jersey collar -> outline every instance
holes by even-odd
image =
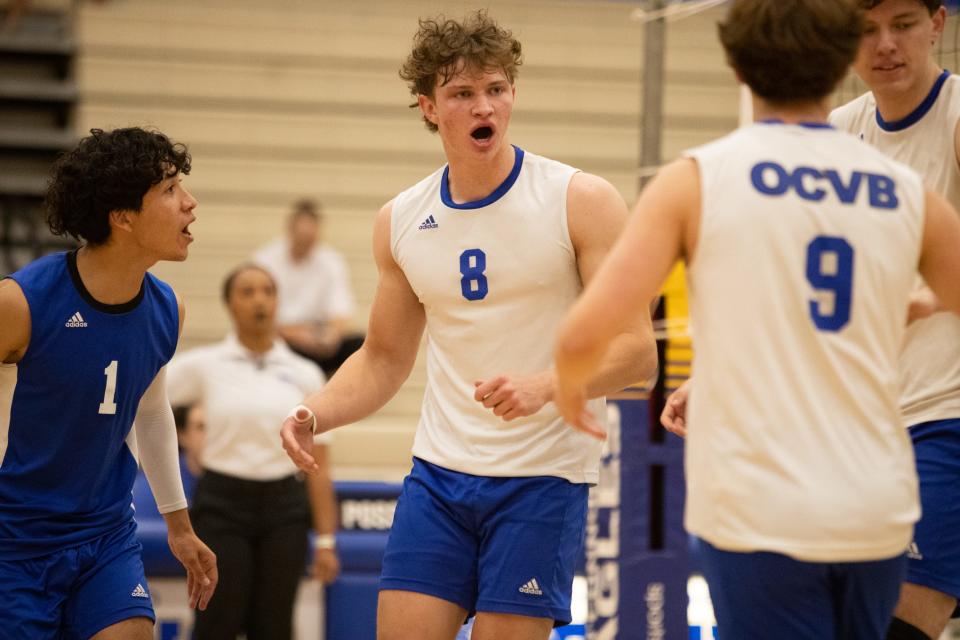
[[[935,103],[947,78],[951,75],[950,71],[944,70],[937,79],[927,96],[924,99],[914,110],[902,119],[893,121],[888,121],[884,120],[878,108],[875,109],[875,113],[877,125],[883,130],[889,132],[895,132],[903,130],[915,124],[920,120],[928,113]]]
[[[491,194],[482,199],[459,204],[453,201],[449,189],[449,165],[444,167],[441,183],[440,193],[443,204],[451,209],[468,210],[481,208],[494,203],[503,197],[511,188],[519,176],[523,164],[524,150],[512,144],[515,151],[514,165],[509,175]]]

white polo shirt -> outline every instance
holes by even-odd
[[[252,259],[268,270],[276,280],[278,291],[278,303],[277,320],[280,325],[325,322],[335,319],[351,319],[355,311],[355,303],[350,284],[348,267],[342,256],[334,249],[324,246],[316,246],[305,259],[295,263],[291,256],[289,242],[285,239],[279,239],[257,251]]]
[[[201,405],[205,415],[205,443],[200,461],[205,469],[249,480],[276,480],[293,474],[298,470],[282,448],[279,428],[292,407],[301,402],[305,396],[319,389],[325,381],[322,371],[312,362],[292,352],[281,339],[265,354],[255,354],[244,347],[232,333],[222,342],[194,349],[174,357],[167,366],[168,395],[173,405]],[[330,443],[330,433],[317,437],[317,443]]]

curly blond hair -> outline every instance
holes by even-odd
[[[450,79],[464,68],[482,70],[502,70],[512,85],[522,62],[521,43],[513,37],[512,32],[501,27],[482,10],[477,10],[460,22],[440,16],[436,18],[420,19],[412,50],[399,71],[400,77],[407,83],[412,95],[417,99],[421,95],[433,98],[436,87],[445,85]],[[427,128],[437,132],[437,126],[424,117]],[[416,100],[410,107],[419,107]]]

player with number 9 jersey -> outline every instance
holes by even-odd
[[[919,270],[947,308],[960,314],[960,222],[949,202],[925,188],[918,173],[827,122],[829,96],[850,67],[865,27],[857,4],[832,0],[734,0],[718,31],[732,68],[750,89],[755,122],[700,148],[663,168],[640,197],[630,224],[564,323],[557,340],[558,404],[571,423],[584,429],[579,390],[619,321],[640,310],[679,258],[686,262],[694,359],[686,422],[686,529],[700,539],[700,562],[711,591],[720,637],[741,640],[876,640],[885,636],[906,568],[905,552],[920,511],[912,450],[898,407],[898,362],[914,280]]]
[[[688,270],[692,335],[696,345],[694,390],[687,415],[700,436],[687,439],[687,528],[723,549],[774,551],[812,562],[853,561],[893,556],[905,549],[919,512],[912,456],[897,405],[897,359],[906,324],[907,302],[916,274],[923,230],[924,190],[918,174],[849,135],[824,125],[758,122],[706,146],[687,152],[699,168],[703,202],[695,257]],[[813,488],[833,486],[845,489],[826,494]],[[790,459],[787,469],[766,461]],[[771,424],[794,425],[772,431]]]

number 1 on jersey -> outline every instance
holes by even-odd
[[[103,401],[99,406],[99,414],[112,415],[116,414],[117,406],[114,402],[115,398],[116,384],[118,368],[118,361],[114,360],[103,370],[106,377],[106,382]]]
[[[481,249],[467,249],[461,253],[460,258],[461,286],[461,291],[464,298],[471,301],[480,300],[486,297],[488,290],[487,278],[484,274],[486,266],[486,255]]]

